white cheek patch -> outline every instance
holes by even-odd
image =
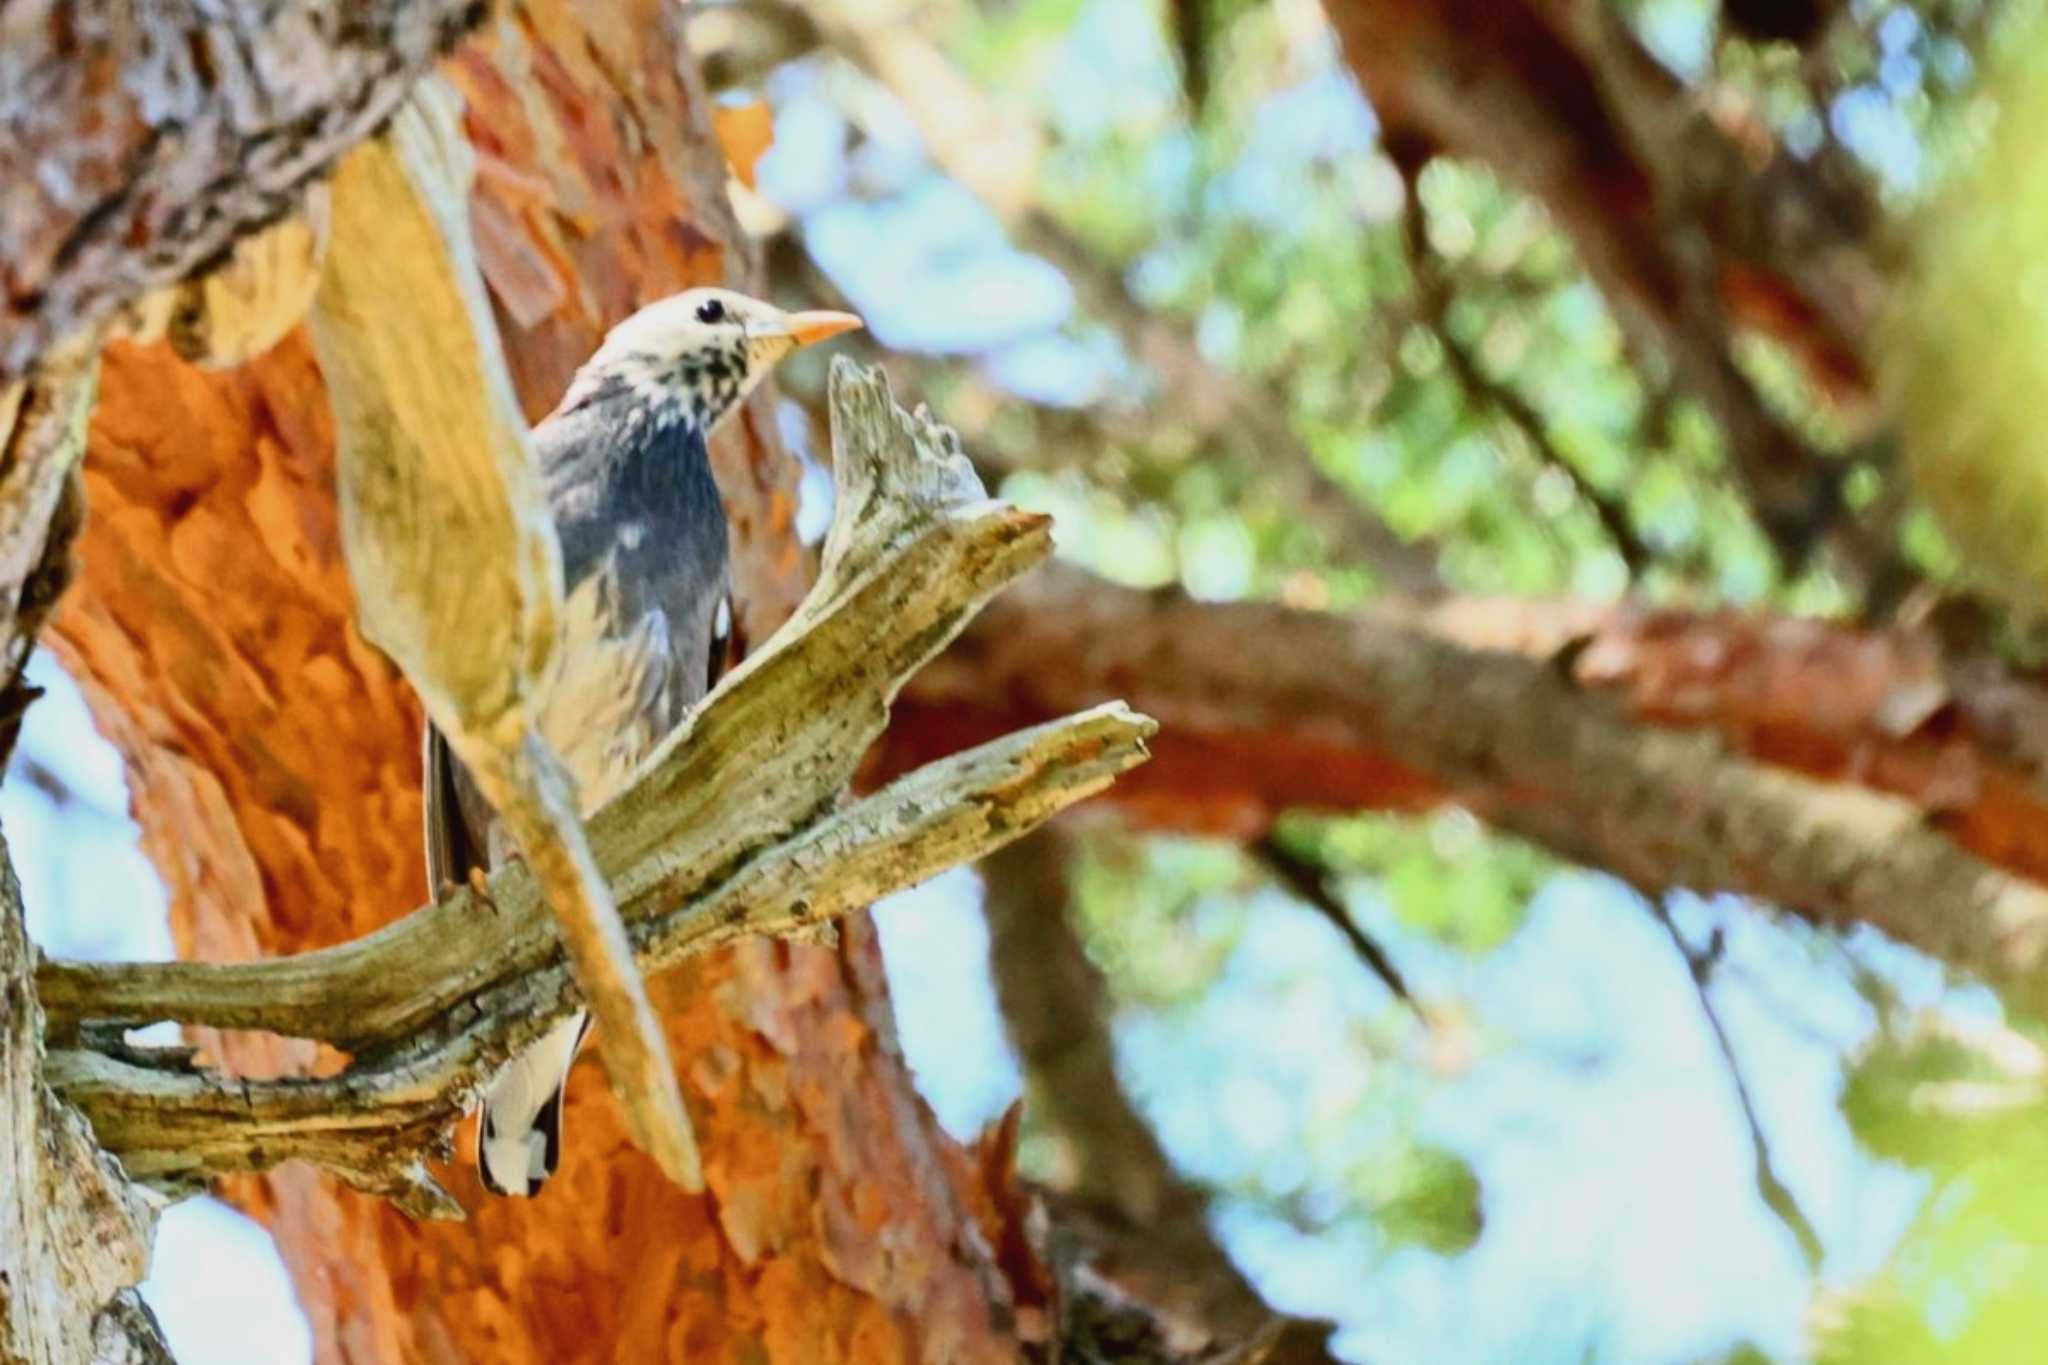
[[[623,548],[630,551],[638,549],[645,541],[648,527],[644,521],[635,520],[621,524],[618,530],[618,541]]]

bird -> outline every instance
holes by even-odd
[[[695,288],[653,302],[616,325],[574,376],[558,406],[532,430],[531,441],[560,548],[564,593],[558,666],[538,699],[539,727],[570,771],[585,816],[622,790],[648,755],[712,687],[727,663],[732,633],[728,522],[709,464],[707,438],[786,353],[864,325],[854,314],[827,310],[788,312],[731,289]],[[590,1023],[579,1011],[510,1061],[486,1084],[474,1155],[485,1188],[496,1194],[525,1198],[537,1194],[561,1160],[564,1085]],[[516,853],[476,785],[439,731],[429,724],[424,742],[424,828],[428,884],[440,895],[456,884],[476,884]]]

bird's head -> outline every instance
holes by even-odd
[[[735,291],[709,287],[687,290],[644,307],[612,329],[594,356],[579,371],[561,405],[565,411],[624,387],[638,401],[657,409],[674,405],[675,415],[708,432],[790,351],[864,325],[854,314],[824,310],[790,313]]]

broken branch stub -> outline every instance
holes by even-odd
[[[832,373],[833,449],[840,494],[818,584],[787,625],[722,681],[651,758],[628,789],[590,819],[591,849],[625,916],[642,967],[651,971],[746,935],[798,933],[1004,845],[1142,761],[1152,722],[1115,702],[1003,738],[916,770],[856,802],[844,792],[903,683],[946,647],[983,603],[1050,553],[1049,519],[989,500],[948,430],[894,406],[883,378],[840,361]],[[480,914],[465,891],[352,944],[264,963],[45,964],[37,983],[63,1048],[51,1061],[58,1089],[91,1116],[102,1141],[139,1177],[178,1190],[216,1174],[306,1158],[421,1215],[460,1212],[425,1170],[490,1069],[578,1006],[531,870],[515,863],[491,877],[495,914]],[[182,1063],[100,1043],[110,1028],[158,1020],[267,1030],[328,1041],[355,1053],[351,1067],[332,1078],[224,1081]]]
[[[666,1047],[615,905],[593,859],[572,782],[541,730],[541,702],[556,664],[563,591],[559,544],[477,265],[466,214],[475,157],[461,133],[459,99],[447,85],[430,78],[417,85],[386,133],[351,152],[337,169],[332,192],[329,253],[312,325],[338,429],[338,492],[344,545],[362,633],[395,660],[505,826],[544,893],[602,1036],[604,1064],[635,1141],[686,1190],[702,1188],[701,1164]]]

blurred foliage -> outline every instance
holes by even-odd
[[[1974,581],[2029,618],[2048,616],[2048,460],[2044,460],[2037,397],[2048,383],[2048,274],[2041,262],[2041,244],[2048,239],[2048,177],[2039,173],[2040,150],[2048,134],[2048,27],[2035,12],[2009,34],[1982,95],[1988,127],[1960,170],[1951,193],[1934,201],[1912,226],[1913,271],[1900,295],[1882,356],[1917,486],[1966,553]]]
[[[1421,1146],[1404,1153],[1404,1159],[1389,1172],[1387,1195],[1371,1203],[1371,1210],[1388,1242],[1396,1247],[1413,1246],[1448,1255],[1467,1249],[1481,1232],[1478,1183],[1468,1164],[1458,1155],[1438,1147]]]
[[[1661,557],[1648,586],[1740,601],[1764,600],[1777,588],[1766,546],[1727,484],[1718,433],[1689,401],[1641,375],[1570,247],[1537,207],[1478,167],[1437,160],[1418,185],[1427,259],[1412,258],[1407,187],[1376,143],[1374,122],[1321,29],[1305,27],[1300,5],[1218,7],[1216,77],[1203,120],[1188,123],[1164,32],[1129,17],[1144,7],[1058,3],[1002,5],[986,22],[961,21],[954,39],[967,52],[1001,51],[1004,34],[1029,33],[1029,57],[975,66],[997,100],[1031,109],[1056,137],[1041,169],[1040,203],[1127,281],[1139,304],[1189,329],[1207,358],[1284,414],[1321,470],[1405,536],[1432,544],[1449,584],[1474,591],[1613,595],[1627,586],[1626,570],[1576,485],[1579,479],[1619,501]],[[1298,573],[1330,578],[1333,604],[1353,599],[1371,580],[1308,535],[1294,509],[1274,500],[1262,461],[1282,453],[1234,450],[1214,434],[1155,423],[1085,462],[1086,475],[1121,496],[1114,514],[1198,522],[1227,507],[1259,554],[1232,595],[1271,596]],[[1488,380],[1520,396],[1541,417],[1540,432],[1523,431],[1444,361],[1445,333],[1476,354]],[[1059,426],[1012,413],[995,454],[1038,462],[1062,445]],[[1113,69],[1081,28],[1120,14]],[[1442,306],[1424,298],[1418,272],[1444,280]],[[1576,478],[1550,466],[1538,441],[1570,461]],[[1113,555],[1081,554],[1093,566],[1120,577]],[[1043,485],[1020,480],[1006,495],[1042,498]],[[1176,556],[1187,573],[1200,561],[1200,539]],[[1099,399],[1110,406],[1147,400],[1140,390]],[[1076,318],[1067,330],[1083,341],[1096,323]]]
[[[1141,838],[1102,829],[1085,840],[1069,874],[1075,923],[1109,987],[1128,1089],[1176,1157],[1227,1199],[1258,1206],[1303,1232],[1361,1223],[1381,1256],[1408,1246],[1450,1255],[1470,1245],[1480,1232],[1479,1185],[1468,1163],[1413,1130],[1416,1076],[1381,1062],[1399,1056],[1414,1032],[1411,1019],[1391,1007],[1387,995],[1328,967],[1328,939],[1310,911],[1275,892],[1265,872],[1236,845],[1178,838]],[[1157,1062],[1166,1057],[1201,1058],[1197,1090]],[[1362,867],[1377,853],[1397,862],[1405,855],[1389,832],[1361,854]],[[1230,1142],[1206,1142],[1188,1130],[1222,1123]],[[1320,1037],[1328,1046],[1302,1056],[1297,1039]]]
[[[1505,941],[1518,925],[1530,897],[1558,869],[1554,859],[1521,841],[1490,835],[1470,813],[1455,808],[1417,819],[1366,814],[1339,818],[1297,816],[1284,821],[1277,834],[1338,878],[1360,878],[1360,892],[1383,901],[1401,926],[1467,952],[1483,952]]]
[[[1193,0],[1206,42],[1201,107],[1190,102],[1170,6],[1161,0],[984,0],[918,8],[916,22],[1004,116],[1043,135],[1027,219],[940,230],[935,206],[954,203],[881,88],[847,62],[816,61],[793,87],[835,103],[848,145],[842,196],[873,212],[859,256],[889,263],[876,303],[960,278],[960,260],[998,240],[1067,261],[1072,306],[1054,304],[1042,279],[1001,298],[1037,320],[996,336],[883,338],[917,359],[916,385],[1018,502],[1056,513],[1061,553],[1123,583],[1343,610],[1383,591],[1383,575],[1335,542],[1346,517],[1380,522],[1425,551],[1450,589],[1482,593],[1616,595],[1835,614],[1858,607],[1824,561],[1787,582],[1732,484],[1721,431],[1653,356],[1632,354],[1599,292],[1543,209],[1481,167],[1439,158],[1406,185],[1313,0]],[[1275,836],[1323,872],[1337,910],[1437,983],[1423,1020],[1402,1009],[1341,938],[1234,845],[1095,831],[1072,872],[1076,921],[1110,988],[1126,1084],[1184,1171],[1213,1190],[1220,1213],[1360,1247],[1359,1280],[1405,1259],[1483,1254],[1488,1200],[1470,1155],[1431,1126],[1462,1080],[1517,1055],[1572,1073],[1592,1066],[1582,1051],[1488,1021],[1448,1026],[1465,984],[1517,950],[1561,869],[1548,857],[1451,810],[1424,819],[1300,814]],[[1916,242],[1924,268],[1893,370],[1906,401],[1905,450],[1944,464],[1949,533],[1918,503],[1897,507],[1905,558],[1940,585],[1959,578],[1964,548],[2033,601],[2048,600],[2042,477],[2029,396],[2048,345],[2033,249],[2046,226],[2034,148],[2048,144],[2048,46],[2015,63],[2012,120],[1980,170],[1949,179],[1987,130],[1974,55],[2011,5],[1984,0],[1842,0],[1805,6],[1820,24],[1804,49],[1728,22],[1712,0],[1608,0],[1701,106],[1741,110],[1829,182],[1867,189],[1890,215],[1881,245]],[[1838,1026],[1825,1041],[1862,1156],[1924,1171],[1935,1192],[1876,1279],[1823,1292],[1812,1335],[1832,1361],[2029,1360],[2048,1315],[2038,1304],[2048,1200],[2031,1189],[2048,1137],[2026,1113],[1962,1118],[1927,1111],[1927,1086],[1975,1073],[1968,1051],[1888,1031],[1844,1072]],[[1752,335],[1735,360],[1808,442],[1853,466],[1845,496],[1858,509],[1898,505],[1891,446],[1862,437],[1782,347]],[[1861,990],[1875,1019],[1900,1015],[1878,974],[1795,933],[1780,940],[1768,1010],[1791,1032],[1807,998]],[[1594,1325],[1572,1320],[1544,1360],[1612,1359]],[[1345,505],[1306,507],[1281,466],[1307,460]],[[1224,387],[1280,420],[1284,449],[1231,418]],[[1159,364],[1146,334],[1163,326],[1197,357],[1194,374]],[[1722,995],[1767,976],[1755,961],[1702,968]],[[1739,1330],[1696,1359],[1768,1360]],[[820,265],[840,261],[806,228]],[[1617,543],[1617,518],[1648,560]]]
[[[2043,1122],[2040,1076],[2017,1078],[1968,1036],[1897,1029],[1884,1034],[1858,1065],[1842,1103],[1860,1138],[1876,1153],[1927,1171],[1934,1183],[1919,1217],[1882,1274],[1823,1307],[1820,1360],[1832,1365],[1880,1365],[1924,1360],[1989,1365],[2039,1358],[2048,1292],[2048,1190],[2039,1173],[2048,1166],[2048,1123]]]

